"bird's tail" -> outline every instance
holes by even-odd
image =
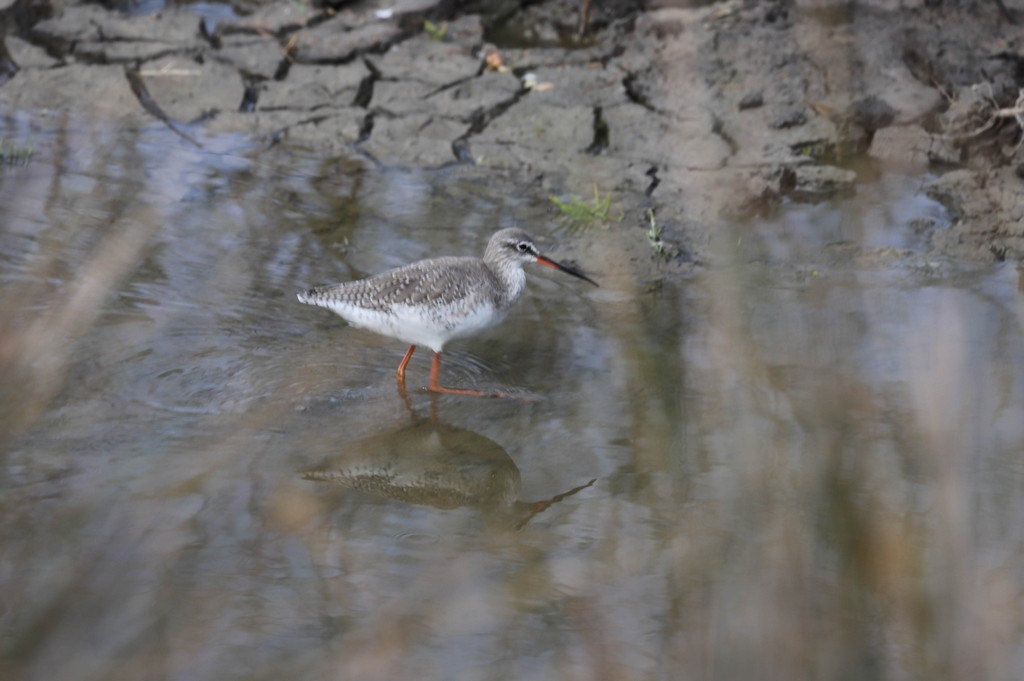
[[[329,292],[334,287],[330,286],[320,286],[301,291],[297,293],[297,298],[301,303],[318,306],[327,307],[330,299]]]

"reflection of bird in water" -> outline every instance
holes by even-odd
[[[537,513],[593,484],[594,480],[547,500],[534,502],[519,502],[521,487],[520,471],[506,451],[494,441],[477,433],[443,424],[422,422],[395,430],[377,434],[345,445],[343,453],[329,458],[315,467],[301,472],[302,478],[333,483],[393,500],[445,509],[467,506],[480,508],[489,524],[516,529],[523,527]]]
[[[518,229],[504,229],[492,235],[483,257],[445,257],[423,260],[364,279],[314,288],[297,294],[300,302],[328,308],[353,325],[411,344],[396,373],[400,389],[404,390],[406,368],[417,345],[425,345],[434,351],[429,387],[432,392],[501,397],[501,393],[484,393],[480,391],[449,388],[439,385],[440,353],[448,341],[478,333],[500,322],[510,308],[521,296],[525,287],[524,265],[533,262],[555,268],[596,285],[594,281],[577,269],[550,259],[540,253],[529,235]]]

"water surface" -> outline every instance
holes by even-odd
[[[6,679],[496,678],[1019,678],[1021,647],[1024,350],[1018,270],[927,260],[917,249],[948,217],[920,191],[923,179],[881,171],[850,200],[791,205],[753,223],[720,225],[713,262],[688,277],[641,286],[618,245],[635,236],[626,224],[571,237],[554,233],[554,213],[545,198],[478,186],[452,170],[427,174],[374,167],[359,158],[329,159],[295,147],[260,148],[239,137],[212,138],[193,149],[157,126],[135,134],[69,118],[57,134],[37,133],[32,163],[0,173],[0,369],[3,373],[0,449],[0,671]],[[585,253],[600,290],[550,271],[531,271],[528,295],[500,328],[451,346],[442,371],[450,386],[508,389],[529,400],[432,399],[425,391],[430,354],[422,349],[410,364],[408,405],[393,382],[404,345],[358,330],[293,298],[298,288],[362,276],[434,254],[478,254],[495,228],[528,227],[558,256]]]

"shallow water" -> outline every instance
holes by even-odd
[[[715,262],[685,280],[640,287],[617,258],[615,230],[581,234],[599,290],[553,272],[532,271],[528,295],[501,327],[450,348],[442,375],[450,386],[509,389],[524,400],[434,399],[424,393],[430,354],[422,349],[410,364],[408,408],[395,388],[394,371],[405,349],[294,300],[296,289],[356,277],[434,254],[478,254],[494,228],[518,225],[539,233],[556,257],[574,255],[573,238],[552,236],[553,213],[544,195],[510,197],[457,175],[383,170],[357,159],[327,160],[297,148],[257,149],[238,137],[207,139],[199,151],[158,127],[133,135],[69,119],[59,135],[38,134],[31,164],[0,170],[0,369],[3,373],[0,449],[0,674],[5,678],[440,678],[1018,678],[1021,670],[1024,397],[1020,281],[1017,269],[929,261],[914,250],[948,219],[920,190],[923,179],[881,171],[850,200],[788,206],[751,224],[723,225]],[[862,257],[832,258],[843,248],[862,246]]]

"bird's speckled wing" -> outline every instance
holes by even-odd
[[[397,305],[431,305],[439,308],[484,303],[497,304],[501,287],[496,277],[479,258],[468,257],[445,257],[421,261],[360,280],[313,288],[299,295],[302,302],[329,307],[339,304],[379,312],[387,312]],[[481,282],[487,282],[488,286],[481,286]]]

